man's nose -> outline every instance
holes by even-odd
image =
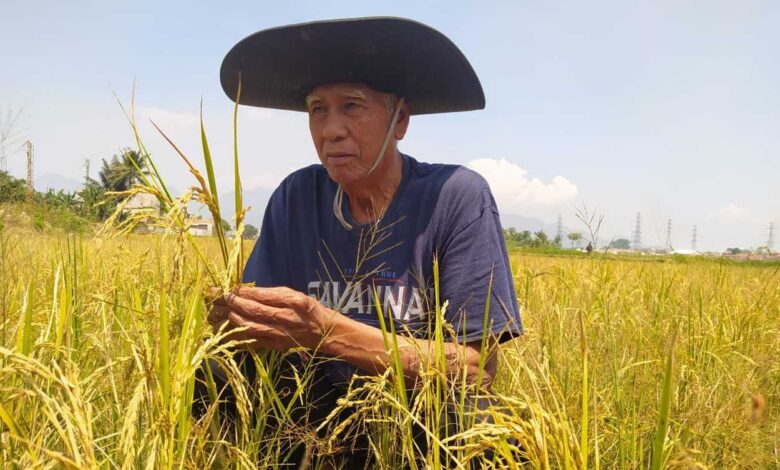
[[[328,113],[324,120],[322,128],[322,137],[327,140],[339,140],[345,138],[348,134],[348,129],[343,119],[336,113]]]

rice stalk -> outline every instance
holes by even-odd
[[[656,428],[652,452],[651,470],[660,470],[664,464],[665,458],[665,445],[669,430],[672,387],[672,380],[674,356],[677,337],[677,331],[674,332],[666,361],[662,386],[661,397],[658,415],[658,422]]]

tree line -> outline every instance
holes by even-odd
[[[509,227],[502,230],[504,237],[507,244],[515,247],[534,248],[546,248],[559,249],[564,248],[561,235],[551,238],[542,230],[533,232],[528,230],[518,231],[513,227]],[[569,232],[566,236],[572,249],[579,245],[583,239],[583,235],[579,232]]]
[[[123,149],[108,159],[102,159],[96,180],[86,174],[82,186],[79,190],[71,192],[60,190],[48,189],[44,192],[34,191],[30,201],[25,181],[14,177],[5,172],[0,172],[0,202],[13,203],[30,202],[35,205],[52,209],[63,210],[89,220],[101,222],[107,219],[121,201],[119,193],[126,191],[142,181],[142,176],[148,173],[147,161],[137,150]],[[245,238],[255,238],[259,232],[257,228],[247,224],[244,231]],[[223,226],[231,227],[229,222],[222,220]]]
[[[102,159],[102,165],[98,173],[98,179],[94,179],[87,175],[81,189],[71,192],[60,190],[48,189],[44,192],[33,191],[31,200],[29,200],[26,182],[10,175],[5,172],[0,172],[0,202],[30,202],[37,205],[68,209],[82,216],[101,221],[106,219],[114,209],[118,201],[117,197],[110,197],[109,193],[125,191],[140,181],[140,174],[145,171],[145,161],[136,150],[124,149],[118,154],[113,155],[109,160]]]

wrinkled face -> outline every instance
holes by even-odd
[[[365,178],[381,147],[391,118],[386,99],[388,95],[378,92],[363,84],[347,83],[335,83],[315,87],[306,98],[311,136],[320,160],[333,180],[343,185],[353,184]],[[387,147],[394,150],[394,141]]]

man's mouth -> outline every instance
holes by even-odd
[[[332,153],[327,153],[326,156],[329,162],[337,165],[346,162],[350,159],[356,156],[353,154],[338,152],[334,152]]]

